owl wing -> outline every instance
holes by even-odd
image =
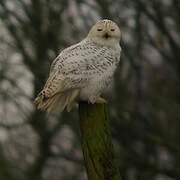
[[[73,46],[64,50],[54,61],[51,66],[50,75],[47,81],[43,90],[44,92],[45,97],[50,97],[58,93],[71,90],[74,89],[80,89],[86,86],[92,78],[96,78],[106,72],[109,67],[112,66],[115,61],[116,57],[114,53],[111,53],[107,47],[99,46],[98,48],[96,45],[92,44],[79,43],[79,44]]]

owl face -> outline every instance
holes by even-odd
[[[118,42],[120,41],[121,33],[119,27],[118,28],[117,24],[110,20],[101,20],[97,22],[91,29],[89,33],[89,36],[92,38],[102,39],[104,41],[111,41],[113,39],[118,41]]]

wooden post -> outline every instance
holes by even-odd
[[[80,126],[81,132],[81,142],[84,159],[85,164],[87,173],[88,180],[121,180],[118,169],[115,164],[114,159],[112,140],[111,132],[108,117],[107,109],[106,104],[96,104],[92,105],[85,102],[80,102],[79,105]]]

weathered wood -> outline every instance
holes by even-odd
[[[80,102],[79,105],[80,126],[81,132],[81,139],[82,149],[84,157],[84,160],[86,168],[88,180],[121,180],[118,169],[115,164],[114,159],[112,140],[111,132],[108,117],[107,109],[107,105],[105,104],[97,104],[91,105],[85,102]]]

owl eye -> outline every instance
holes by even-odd
[[[116,30],[112,28],[111,31],[115,31]]]
[[[102,31],[103,29],[102,28],[98,28],[97,31]]]

